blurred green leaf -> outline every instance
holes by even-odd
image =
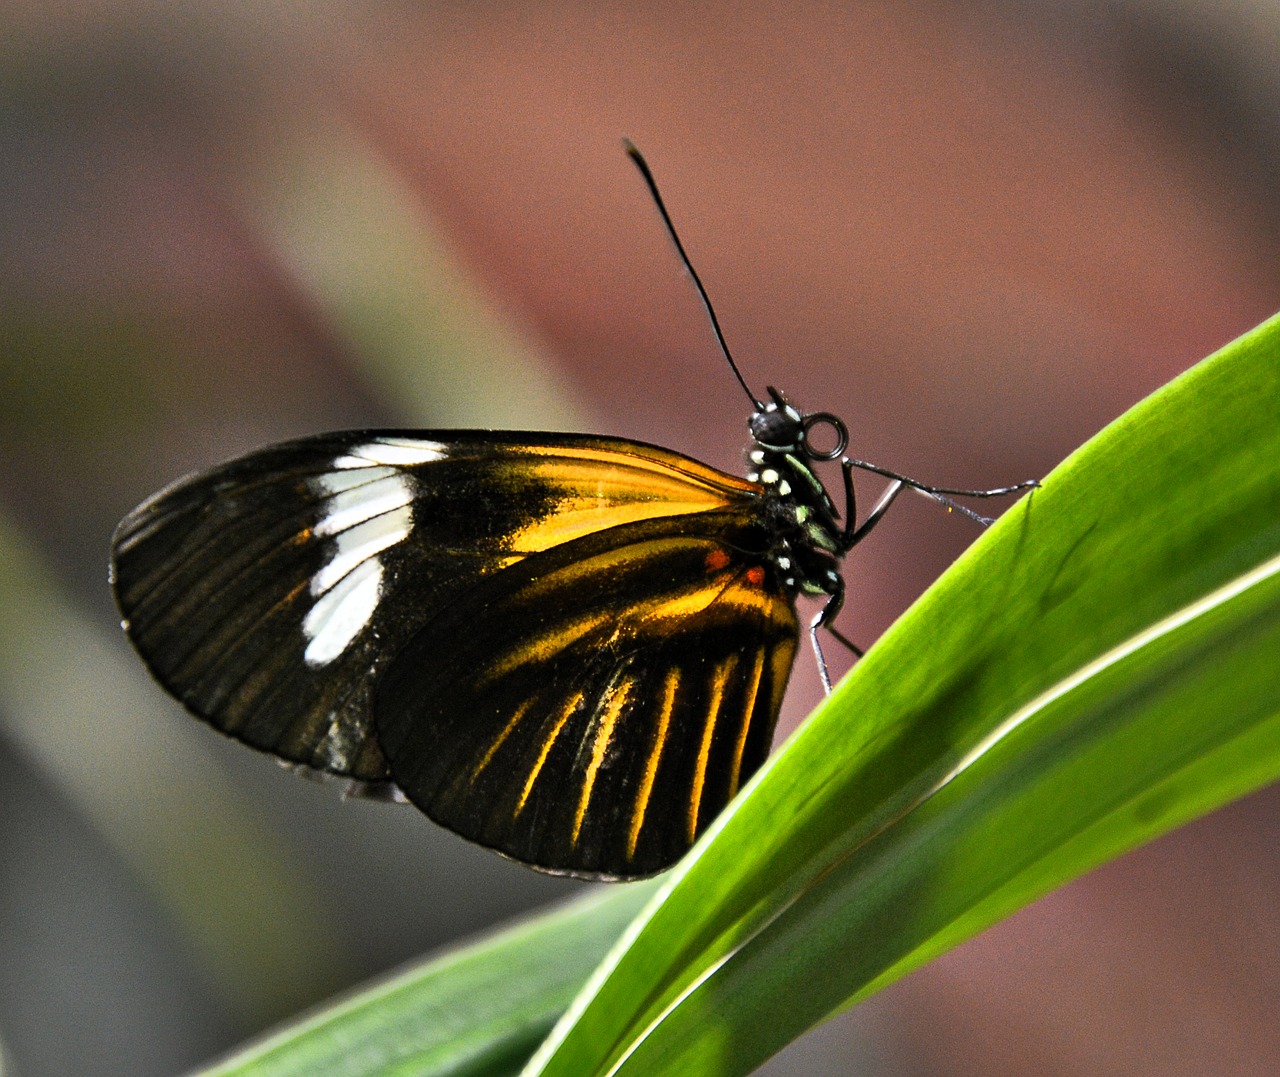
[[[653,891],[652,883],[608,890],[510,929],[487,940],[423,964],[333,1006],[203,1072],[203,1077],[280,1077],[323,1074],[327,1077],[448,1074],[458,1077],[517,1073],[608,947]]]
[[[1280,320],[1274,318],[1140,404],[1075,453],[972,548],[883,638],[819,712],[765,768],[674,875],[664,901],[656,903],[567,1014],[530,1073],[746,1074],[800,1033],[1063,882],[1280,775]]]
[[[130,868],[180,926],[229,1009],[246,1021],[288,1012],[345,982],[353,959],[346,944],[335,940],[334,920],[297,861],[297,856],[229,789],[204,730],[191,720],[175,720],[174,707],[163,698],[118,631],[108,632],[68,596],[36,549],[0,514],[0,733],[22,752]],[[248,890],[237,881],[246,876],[256,883]]]
[[[287,266],[292,279],[324,314],[326,326],[345,343],[347,352],[383,396],[406,420],[461,427],[478,426],[543,429],[589,428],[570,385],[562,383],[552,364],[457,261],[420,195],[383,159],[380,148],[330,113],[294,116],[292,137],[262,142],[242,164],[240,205],[277,259]]]

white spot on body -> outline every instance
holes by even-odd
[[[786,496],[791,493],[792,489],[788,481],[784,479],[777,484],[777,492],[782,496]]]
[[[763,450],[757,449],[749,452],[749,459],[751,463],[758,464],[763,464],[765,459],[765,454]]]
[[[779,473],[775,470],[771,468],[763,470],[760,474],[759,481],[769,485],[776,484],[779,480]]]

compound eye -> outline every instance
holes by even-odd
[[[777,449],[789,449],[803,439],[803,426],[783,410],[757,411],[750,419],[749,426],[753,438],[762,445]]]
[[[835,460],[843,454],[848,445],[848,433],[845,424],[837,417],[829,413],[814,413],[804,417],[802,424],[801,443],[805,453],[811,459],[822,461]],[[813,443],[812,436],[814,428],[829,427],[835,438],[835,443],[830,447],[825,449]],[[826,440],[826,435],[819,434],[820,440]]]

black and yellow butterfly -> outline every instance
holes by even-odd
[[[456,833],[545,871],[626,880],[659,872],[677,861],[766,758],[800,635],[795,600],[801,593],[826,599],[809,630],[826,681],[817,635],[841,607],[840,559],[874,526],[902,488],[913,487],[953,506],[945,494],[997,495],[1032,484],[985,492],[940,490],[846,456],[846,427],[831,414],[801,414],[772,388],[768,403],[753,399],[749,478],[735,478],[669,450],[637,442],[581,435],[475,431],[359,431],[317,436],[272,447],[177,482],[125,517],[114,538],[111,579],[129,637],[158,680],[192,712],[226,733],[290,763],[352,780],[365,792],[406,799]],[[856,523],[853,468],[884,474],[891,485],[860,525]],[[845,522],[813,468],[814,461],[842,459]],[[644,162],[629,144],[685,263],[692,271]],[[834,444],[816,448],[815,430]]]

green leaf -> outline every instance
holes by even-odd
[[[535,1058],[530,1074],[734,1074],[748,1072],[806,1029],[1085,870],[1280,776],[1280,319],[1273,319],[1154,394],[1086,444],[993,527],[889,632],[717,823],[597,974]]]
[[[659,884],[662,890],[595,974],[529,1068],[535,1073],[745,1073],[824,1016],[871,993],[1069,878],[1280,775],[1280,354],[1280,321],[1272,321],[1167,387],[1090,441],[972,548],[877,645],[822,709],[769,764],[681,866],[660,883],[634,885],[425,965],[250,1048],[209,1074],[494,1074],[516,1072],[622,926]]]
[[[321,1011],[202,1072],[203,1077],[313,1077],[358,1077],[447,1074],[453,1077],[516,1074],[606,950],[653,891],[653,883],[611,889],[519,925],[489,939],[429,961]]]

